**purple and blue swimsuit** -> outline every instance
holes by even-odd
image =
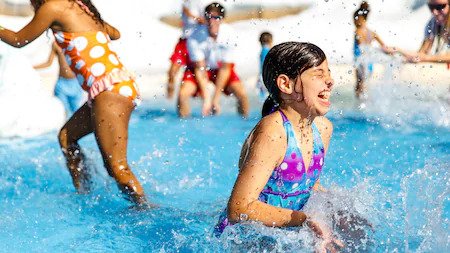
[[[263,202],[275,206],[295,210],[301,210],[309,199],[313,187],[320,175],[324,161],[324,148],[320,134],[315,124],[312,124],[313,136],[313,154],[308,169],[306,170],[301,151],[297,143],[292,125],[283,112],[279,110],[283,120],[283,124],[287,137],[287,148],[284,159],[280,165],[275,168],[267,183],[259,195],[259,200]],[[221,215],[219,219],[219,223],[215,226],[214,231],[215,235],[220,235],[227,226],[231,225],[228,221],[226,209]]]

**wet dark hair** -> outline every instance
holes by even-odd
[[[370,11],[370,8],[368,2],[364,1],[362,2],[361,3],[359,9],[358,9],[355,11],[353,16],[355,20],[359,19],[359,17],[364,17],[362,18],[367,19],[367,17]]]
[[[88,6],[89,11],[92,12],[93,16],[92,16],[94,20],[101,23],[102,24],[104,24],[104,21],[101,16],[99,12],[95,6],[94,6],[90,0],[78,0],[81,1],[87,8]],[[38,0],[34,1],[32,0],[30,1],[33,7],[35,12],[47,1],[45,0]],[[76,4],[75,0],[70,0],[68,1],[75,2]]]
[[[272,42],[273,38],[272,34],[269,32],[262,32],[260,36],[259,40],[261,44],[267,44]]]
[[[311,43],[301,42],[286,42],[274,46],[268,53],[264,61],[262,73],[263,81],[269,93],[268,97],[265,101],[262,110],[262,115],[263,117],[278,109],[281,103],[280,92],[276,81],[279,75],[283,74],[287,75],[290,79],[295,79],[303,73],[307,69],[318,66],[326,60],[326,55],[319,47]]]
[[[205,16],[207,13],[211,13],[213,11],[218,12],[221,17],[225,18],[225,13],[226,15],[225,9],[222,5],[216,2],[214,2],[210,4],[205,8]]]

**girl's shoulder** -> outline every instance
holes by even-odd
[[[274,112],[262,118],[254,128],[252,132],[254,136],[255,135],[264,134],[264,136],[268,136],[271,139],[276,140],[281,139],[286,137],[286,134],[283,125],[283,120],[280,113],[278,112]]]

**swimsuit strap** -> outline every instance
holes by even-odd
[[[289,121],[286,116],[282,111],[283,110],[278,110],[280,113],[283,120],[283,123],[289,122]]]
[[[312,126],[313,130],[313,153],[316,152],[323,152],[324,150],[324,148],[321,136],[320,137],[320,133],[315,123],[313,122]]]
[[[89,7],[84,4],[81,0],[76,0],[75,2],[89,15],[93,17],[95,16],[93,12],[89,9]]]

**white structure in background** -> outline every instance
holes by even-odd
[[[39,75],[34,69],[28,59],[18,50],[2,44],[0,48],[0,138],[15,137],[29,137],[56,130],[64,124],[65,116],[64,109],[62,103],[55,97],[41,84],[41,80]]]

